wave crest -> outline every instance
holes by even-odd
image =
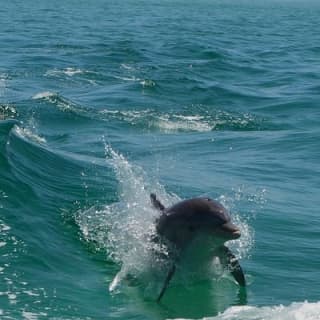
[[[311,303],[307,302],[301,303],[293,303],[288,306],[279,305],[279,306],[262,307],[244,306],[235,306],[228,309],[223,313],[215,317],[204,318],[207,320],[316,320],[320,318],[320,302]]]
[[[252,114],[248,113],[233,112],[205,106],[192,106],[187,109],[180,112],[160,111],[152,108],[144,109],[135,109],[127,110],[111,109],[95,110],[97,109],[82,106],[77,103],[65,98],[57,93],[48,91],[35,94],[32,98],[35,100],[44,101],[54,105],[59,111],[72,113],[79,116],[100,121],[113,121],[122,122],[128,125],[148,132],[153,131],[159,131],[167,134],[183,132],[199,132],[222,131],[244,131],[272,129],[272,124],[268,123],[265,119],[261,119]]]

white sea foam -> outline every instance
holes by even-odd
[[[134,67],[124,63],[120,65],[121,68],[132,71],[132,70],[136,70],[135,69]]]
[[[153,124],[159,128],[159,129],[167,133],[179,131],[190,131],[205,132],[210,131],[215,128],[202,117],[198,115],[189,116],[175,115],[167,115],[162,116],[158,117],[158,121]]]
[[[74,81],[72,82],[78,81],[90,83],[92,85],[96,85],[97,83],[96,81],[92,79],[97,73],[93,71],[81,69],[82,68],[69,67],[67,67],[63,69],[53,69],[46,71],[45,75],[46,77],[50,77],[59,78],[64,80],[69,79],[69,81]]]
[[[44,92],[41,92],[33,96],[32,99],[37,100],[43,100],[47,101],[52,104],[60,110],[64,112],[69,112],[90,117],[91,116],[90,111],[88,114],[88,110],[65,98],[56,93],[48,91]]]
[[[27,128],[23,128],[18,126],[15,126],[15,132],[20,136],[28,139],[32,141],[40,144],[44,144],[46,143],[46,139],[45,138],[38,135],[31,130]]]
[[[301,303],[293,303],[288,306],[279,305],[279,306],[258,307],[248,306],[237,306],[231,307],[224,312],[214,317],[206,317],[202,320],[320,320],[320,302],[311,303],[307,302],[303,302]]]
[[[14,293],[8,293],[8,299],[12,301],[16,301],[17,295]]]
[[[215,127],[215,123],[210,123],[205,117],[198,115],[186,115],[186,116],[177,114],[161,113],[154,111],[150,109],[140,110],[125,110],[125,111],[105,109],[99,112],[99,113],[108,119],[111,117],[117,119],[122,120],[131,124],[132,125],[138,125],[140,124],[145,127],[150,129],[154,128],[159,130],[165,133],[172,133],[180,131],[190,131],[205,132],[213,130]]]
[[[0,73],[0,97],[4,94],[7,88],[7,84],[8,76],[6,73]]]
[[[64,69],[63,72],[65,74],[68,76],[72,76],[78,74],[82,74],[86,71],[84,71],[80,69],[68,67],[69,68]]]
[[[43,91],[45,92],[41,92],[36,94],[31,98],[35,100],[41,99],[44,99],[56,96],[57,94],[53,92],[49,91]]]
[[[249,115],[236,115],[225,112],[216,112],[211,114],[206,112],[204,114],[198,113],[183,114],[166,112],[160,112],[152,109],[136,110],[112,110],[107,109],[99,111],[100,119],[105,120],[115,119],[127,122],[133,125],[139,125],[150,130],[156,129],[168,134],[182,131],[185,132],[206,132],[216,130],[220,128],[231,128],[239,129],[248,127],[254,122],[254,118]]]
[[[47,317],[47,313],[43,312],[38,313],[30,312],[24,310],[23,309],[22,314],[23,319],[28,320],[38,320],[40,316],[41,320],[42,319],[45,317]]]
[[[38,318],[38,314],[30,312],[24,311],[22,311],[22,315],[24,319],[29,320],[37,320]]]
[[[37,296],[37,297],[41,295],[38,293],[36,293],[31,290],[25,290],[22,292],[29,296]]]
[[[78,74],[83,74],[87,72],[87,71],[77,68],[72,67],[68,67],[64,69],[56,69],[48,70],[45,74],[45,76],[53,76],[66,75],[69,77],[71,77]]]
[[[138,82],[142,80],[139,78],[134,77],[136,76],[113,76],[117,79],[125,81]]]
[[[3,233],[8,231],[11,230],[11,227],[7,225],[0,220],[0,232]],[[1,197],[1,193],[0,191],[0,195]]]
[[[106,109],[98,111],[88,108],[84,108],[69,100],[64,98],[53,92],[48,91],[46,92],[41,92],[33,96],[33,99],[44,99],[56,105],[56,107],[63,111],[70,111],[88,117],[92,117],[104,121],[117,120],[125,122],[133,126],[140,126],[145,130],[158,130],[167,134],[179,132],[207,132],[224,128],[239,129],[249,127],[254,123],[254,118],[248,114],[234,114],[223,111],[208,112],[207,110],[197,110],[188,114],[184,112],[182,113],[160,112],[154,109],[124,110],[114,110]],[[119,77],[126,81],[140,81],[140,79],[131,76],[129,77]],[[143,82],[143,86],[154,86],[152,82],[149,83]]]

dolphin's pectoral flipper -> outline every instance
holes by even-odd
[[[222,247],[223,255],[224,255],[221,260],[224,265],[230,272],[234,278],[240,286],[245,287],[246,283],[244,273],[237,258],[235,256],[230,250],[230,249],[225,246]]]
[[[155,209],[162,211],[166,210],[165,209],[164,205],[157,199],[155,194],[153,193],[151,193],[150,196],[151,202]]]
[[[161,302],[160,301],[164,294],[169,284],[169,283],[173,276],[175,272],[176,268],[174,264],[173,264],[168,273],[163,286],[159,295],[157,299],[157,302]]]

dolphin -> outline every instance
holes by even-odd
[[[157,235],[167,243],[173,246],[174,250],[179,254],[186,250],[192,241],[197,237],[201,235],[212,237],[212,241],[216,243],[216,248],[214,252],[214,256],[218,256],[223,267],[228,269],[238,284],[242,287],[246,286],[245,276],[239,262],[233,253],[225,246],[225,242],[229,240],[238,239],[241,235],[239,228],[234,225],[231,221],[230,215],[223,205],[216,201],[209,198],[193,198],[179,202],[168,208],[167,208],[157,199],[156,195],[152,193],[150,197],[153,207],[159,211],[160,215],[156,222],[156,229]],[[177,259],[175,259],[167,275],[161,291],[156,302],[160,302],[175,272]]]

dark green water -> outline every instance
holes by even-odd
[[[0,319],[164,319],[168,318],[257,319],[320,319],[319,276],[320,219],[319,215],[320,139],[320,44],[319,27],[320,5],[314,1],[167,1],[55,1],[3,1],[0,9]],[[180,199],[205,195],[221,201],[229,210],[242,232],[242,238],[229,244],[244,268],[248,284],[246,292],[239,289],[230,276],[214,267],[216,275],[209,278],[200,273],[190,276],[182,269],[174,278],[160,304],[153,301],[162,280],[152,272],[155,262],[149,254],[150,245],[145,236],[151,230],[157,214],[150,206],[149,192],[156,192],[166,206]],[[140,276],[140,283],[128,282],[121,278],[126,272]]]

